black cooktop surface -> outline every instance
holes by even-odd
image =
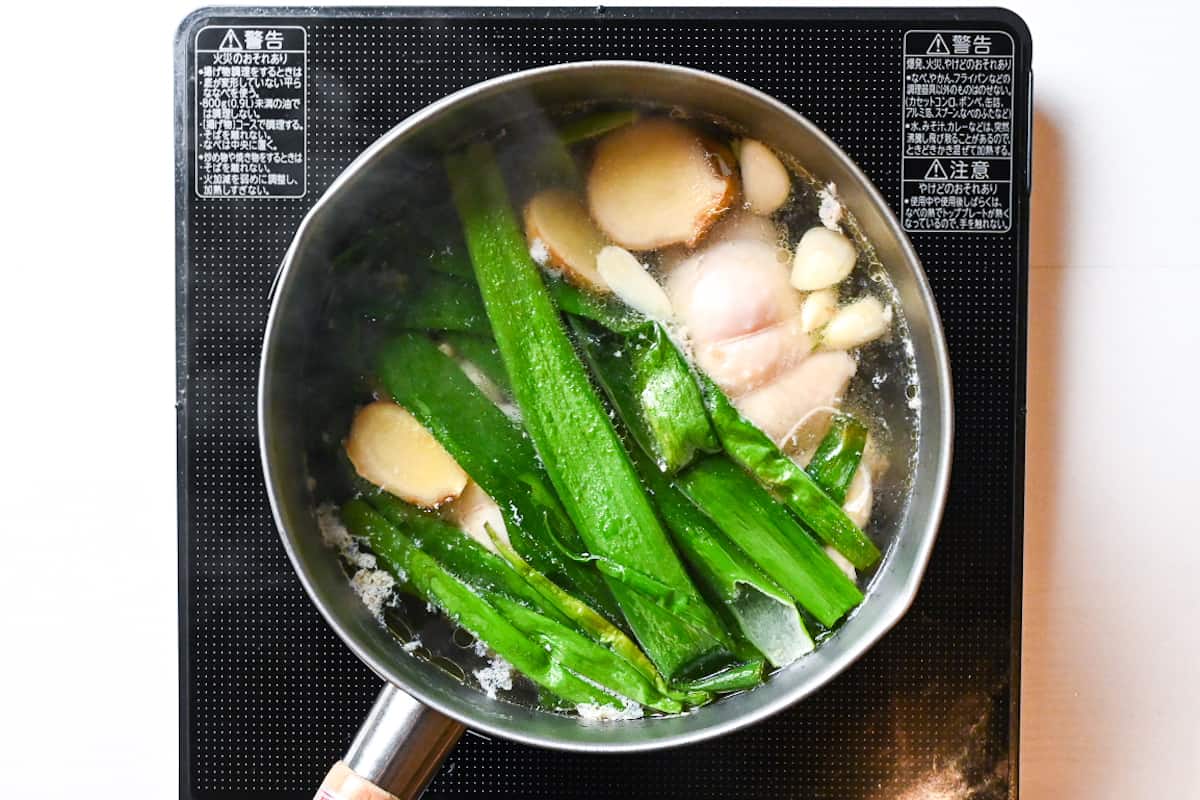
[[[912,611],[872,651],[820,692],[767,722],[717,741],[667,752],[609,757],[559,753],[465,735],[426,797],[882,798],[999,798],[1015,795],[1027,280],[1030,41],[1020,19],[998,10],[598,9],[566,10],[201,9],[183,22],[177,42],[179,550],[181,645],[181,796],[189,798],[309,798],[330,764],[344,751],[379,684],[324,624],[289,567],[272,520],[262,482],[255,431],[256,370],[272,280],[297,224],[322,191],[359,152],[404,117],[456,89],[511,71],[565,61],[624,58],[674,63],[716,72],[763,90],[810,117],[862,167],[901,217],[924,263],[946,326],[956,395],[955,460],[945,518],[925,581]],[[274,104],[267,155],[241,141],[220,99],[269,81]]]

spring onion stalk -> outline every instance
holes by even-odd
[[[879,560],[880,552],[875,545],[809,475],[782,452],[768,436],[741,415],[725,395],[710,380],[702,379],[701,384],[714,427],[727,454],[763,483],[772,489],[800,520],[825,543],[831,545],[857,568],[866,569]]]
[[[508,377],[493,338],[457,332],[447,332],[438,337],[444,342],[448,344],[458,356],[473,364],[494,384],[507,394],[511,394],[511,387]]]
[[[643,672],[642,666],[650,664],[642,653],[639,660],[627,650],[619,652],[608,643],[623,634],[610,626],[604,641],[588,638],[576,623],[580,619],[587,620],[594,631],[603,621],[602,617],[578,601],[562,605],[573,613],[572,617],[564,615],[554,603],[506,563],[457,530],[434,517],[397,501],[375,506],[381,496],[377,493],[367,500],[389,522],[400,521],[392,535],[407,535],[409,544],[431,558],[446,573],[473,590],[527,638],[534,640],[549,653],[552,662],[622,698],[626,697],[664,712],[675,713],[684,707],[679,697],[708,700],[707,694],[696,691],[677,697],[668,692],[660,676],[655,671]],[[541,589],[553,583],[530,568],[525,575],[537,578]],[[502,655],[484,632],[479,638]],[[352,507],[348,514],[352,520],[363,515]],[[624,641],[636,653],[636,647],[626,637]]]
[[[675,692],[670,689],[650,660],[625,633],[599,614],[539,573],[520,557],[514,549],[488,529],[493,543],[502,557],[508,561],[511,567],[525,579],[530,586],[537,590],[550,605],[558,610],[593,640],[607,647],[626,661],[663,694],[674,697],[688,705],[701,705],[710,699],[702,692]]]
[[[393,301],[396,321],[405,328],[416,330],[455,331],[487,336],[490,332],[482,302],[476,289],[469,282],[436,272],[428,272],[413,280],[411,290],[405,292]]]
[[[557,274],[542,273],[543,281],[555,304],[561,312],[592,321],[616,333],[635,334],[647,324],[649,318],[610,295],[601,295],[580,287]],[[466,280],[475,285],[474,273],[467,276],[455,274],[455,277]]]
[[[676,713],[684,709],[683,702],[662,690],[631,663],[575,630],[502,596],[488,598],[517,629],[546,649],[551,658],[575,674],[597,683],[620,696],[667,713]]]
[[[677,546],[710,596],[720,602],[748,642],[774,666],[785,666],[814,649],[813,641],[788,593],[759,569],[750,557],[737,546],[645,457],[634,455],[639,471],[652,493],[660,513]]]
[[[650,321],[628,336],[609,332],[572,315],[569,319],[579,345],[600,384],[636,442],[649,454],[663,471],[673,474],[692,461],[699,452],[719,450],[719,444],[713,431],[698,388],[687,363],[659,324]]]
[[[433,248],[428,254],[428,267],[433,271],[465,281],[473,284],[473,271],[464,246],[461,244],[443,245]]]
[[[413,541],[363,500],[357,499],[345,504],[341,510],[342,520],[353,535],[366,540],[384,566],[422,599],[441,609],[453,621],[482,642],[532,680],[572,704],[590,703],[611,704],[620,700],[604,688],[601,681],[582,679],[564,667],[543,644],[532,639],[516,626],[491,602],[470,586],[457,578],[434,558],[415,546]],[[539,622],[549,627],[560,624],[539,615]]]
[[[573,155],[560,138],[548,131],[542,138],[543,144],[537,148],[531,159],[520,164],[518,169],[509,171],[519,174],[521,178],[531,177],[534,185],[541,187],[559,186],[578,190],[581,186],[580,174]]]
[[[406,228],[398,222],[390,222],[372,227],[360,235],[355,237],[351,244],[334,256],[332,263],[336,270],[372,268],[378,266],[387,266],[403,252],[403,243],[406,236]]]
[[[519,196],[526,196],[534,190],[557,186],[577,191],[583,190],[583,178],[571,146],[633,122],[638,114],[632,111],[600,112],[577,118],[558,128],[552,126],[541,115],[529,115],[512,125],[514,135],[502,137],[497,143],[497,161],[509,185],[515,187]]]
[[[723,669],[709,676],[681,684],[678,688],[696,691],[705,691],[714,693],[747,690],[753,688],[762,682],[764,678],[764,662],[760,660],[750,660]]]
[[[434,558],[448,571],[461,581],[480,591],[501,593],[540,610],[544,614],[568,623],[569,617],[545,601],[543,595],[530,581],[514,571],[505,560],[488,550],[463,532],[434,514],[417,508],[379,489],[372,487],[361,495],[373,508],[393,525],[410,536],[414,545]],[[578,605],[592,614],[600,616],[581,601],[575,600]],[[536,573],[543,580],[549,582],[548,578]]]
[[[595,112],[574,119],[566,123],[559,128],[559,138],[565,144],[570,145],[598,137],[604,134],[633,123],[638,119],[638,111],[630,109]]]
[[[545,279],[546,286],[557,307],[565,313],[591,320],[614,332],[623,333],[633,333],[646,323],[647,318],[623,303],[610,297],[598,295],[579,287],[560,277],[547,275]]]
[[[566,511],[592,554],[631,572],[641,571],[673,592],[670,605],[611,574],[608,582],[641,646],[668,681],[726,656],[729,638],[692,583],[657,518],[621,442],[572,345],[526,245],[490,146],[481,142],[446,160],[451,186],[484,303],[528,432]]]
[[[746,553],[798,603],[826,627],[831,627],[863,599],[862,594],[812,538],[762,486],[736,464],[722,456],[712,456],[701,461],[679,475],[678,484],[683,493],[717,524],[723,533]]]
[[[367,230],[333,258],[333,265],[336,270],[356,269],[379,270],[394,273],[414,273],[429,270],[466,280],[472,280],[472,268],[461,241],[446,245],[459,237],[457,231],[443,228],[427,221],[423,230],[415,230],[403,221],[381,223]],[[436,220],[441,215],[424,214],[422,220]],[[431,223],[436,229],[428,229]]]
[[[827,495],[837,503],[844,502],[848,488],[860,463],[868,435],[867,427],[851,416],[839,413],[834,416],[830,429],[820,443],[812,458],[806,467],[806,471]]]
[[[580,191],[584,188],[581,173],[572,151],[559,135],[559,131],[543,115],[528,115],[509,125],[510,135],[499,137],[495,143],[496,162],[507,183],[519,197],[530,197],[537,191],[552,187],[558,187],[572,191]]]
[[[430,512],[423,511],[379,490],[363,495],[369,504],[394,526],[409,536],[413,545],[436,560],[449,573],[481,594],[521,631],[549,647],[560,648],[562,661],[580,674],[638,702],[669,713],[681,710],[684,701],[694,706],[710,699],[702,692],[672,693],[653,665],[630,638],[600,614],[531,567],[502,538],[489,531],[500,555],[492,553],[467,535]],[[577,642],[581,634],[591,641]]]
[[[657,671],[646,656],[626,634],[599,614],[534,569],[509,545],[489,530],[493,543],[502,558],[507,561],[510,569],[518,575],[552,607],[574,622],[595,640],[610,647],[650,680],[662,680]]]
[[[579,549],[583,544],[555,495],[527,436],[473,384],[457,363],[422,334],[402,334],[393,338],[380,351],[376,373],[388,393],[427,428],[465,471],[499,505],[515,548],[539,570],[573,591],[614,620],[621,619],[610,591],[594,568],[560,557],[557,542]]]

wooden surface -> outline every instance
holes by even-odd
[[[1020,789],[1023,800],[1194,800],[1200,797],[1200,478],[1196,468],[1200,446],[1200,279],[1197,132],[1200,122],[1194,103],[1179,105],[1180,88],[1200,76],[1193,54],[1161,46],[1167,30],[1197,30],[1200,18],[1193,4],[1153,2],[1134,13],[1127,5],[1103,4],[1083,16],[1067,3],[1018,4],[1033,31],[1036,112],[1029,362],[1029,397]]]

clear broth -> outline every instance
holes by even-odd
[[[386,320],[370,302],[403,282],[406,273],[422,264],[421,257],[447,245],[438,239],[459,226],[439,160],[406,157],[380,171],[360,219],[347,221],[345,233],[329,248],[334,280],[314,331],[307,372],[309,431],[318,431],[307,448],[314,504],[341,501],[352,494],[339,451],[355,408],[378,394],[368,366],[372,350],[386,334]],[[871,584],[898,538],[909,500],[918,433],[920,393],[908,328],[895,286],[850,212],[844,209],[841,226],[859,250],[853,274],[839,285],[841,301],[871,293],[893,309],[893,324],[887,335],[853,351],[858,367],[840,407],[866,423],[890,466],[874,484],[874,507],[866,531],[885,554],[872,570],[858,572],[857,581],[871,603]],[[491,661],[444,616],[413,597],[397,592],[382,619],[397,641],[398,657],[416,657],[464,682],[479,686],[474,675]],[[525,115],[485,134],[496,146],[515,209],[548,180],[538,160],[538,148],[564,124],[609,107],[580,105]],[[771,216],[781,231],[780,246],[791,250],[805,231],[820,224],[822,182],[785,153],[777,151],[793,177],[793,190],[786,204]],[[393,222],[410,222],[415,218],[429,221],[412,230],[409,246],[350,265],[343,255],[374,230]],[[745,133],[722,120],[698,116],[678,107],[641,106],[639,113],[667,115],[682,121],[712,139],[727,144]],[[513,688],[498,695],[504,701],[557,712],[537,686],[514,671]],[[593,143],[572,147],[582,172]],[[857,608],[834,630],[821,633],[818,643],[834,635],[858,612]],[[393,190],[396,185],[421,187],[420,197]]]

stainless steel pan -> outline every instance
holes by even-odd
[[[649,750],[697,742],[750,725],[806,697],[862,655],[904,614],[914,598],[935,538],[945,498],[951,456],[952,400],[947,355],[938,315],[917,255],[881,196],[850,159],[814,125],[790,108],[747,86],[704,72],[653,63],[591,62],[553,66],[500,77],[458,92],[409,117],[379,139],[338,176],[303,221],[285,257],[274,294],[263,347],[259,382],[259,436],[266,484],[283,545],[308,593],[336,633],[386,684],[346,759],[332,772],[325,786],[341,798],[372,796],[371,782],[401,798],[418,795],[464,727],[542,747],[603,753]],[[353,224],[387,193],[421,191],[421,186],[380,180],[416,164],[427,164],[469,132],[492,127],[531,107],[555,107],[583,101],[647,102],[680,107],[717,118],[788,153],[822,181],[832,181],[895,283],[913,347],[921,404],[895,425],[908,430],[910,496],[874,532],[888,548],[863,605],[825,645],[752,691],[732,696],[688,715],[597,725],[493,699],[401,650],[398,641],[367,612],[322,540],[314,517],[311,473],[314,448],[337,446],[319,441],[309,420],[315,324],[335,283],[329,257]],[[907,408],[904,396],[889,398],[895,408]]]

